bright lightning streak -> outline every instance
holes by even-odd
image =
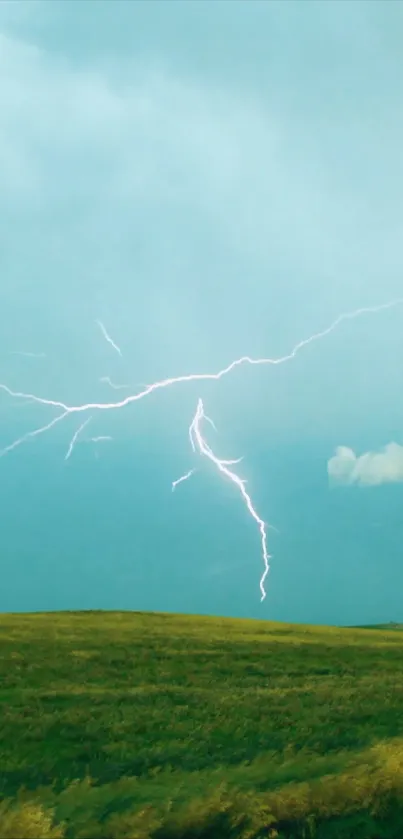
[[[114,384],[108,376],[104,376],[106,377],[101,377],[99,381],[102,383],[107,383],[111,388],[116,390],[125,389],[129,389],[131,385],[123,384]]]
[[[196,452],[196,448],[192,432],[192,426],[190,426],[189,429],[189,437],[191,446],[193,451]],[[204,419],[213,427],[214,431],[218,432],[217,431],[216,427],[213,421],[209,416],[205,415],[204,414]],[[184,476],[187,477],[189,476]]]
[[[0,451],[0,458],[13,450],[22,443],[39,435],[49,430],[68,415],[70,411],[66,411],[61,414],[55,418],[46,425],[39,428],[35,430],[28,432],[20,438],[9,445]]]
[[[342,322],[354,319],[364,314],[377,313],[403,304],[403,297],[380,305],[360,308],[340,315],[326,328],[297,343],[289,354],[276,358],[262,358],[254,359],[248,356],[242,356],[215,373],[192,373],[164,379],[146,386],[144,390],[115,402],[96,403],[92,402],[71,406],[57,400],[46,399],[33,394],[14,391],[5,384],[0,384],[0,390],[17,399],[28,399],[35,403],[61,409],[63,412],[46,425],[28,433],[12,443],[0,452],[0,457],[13,450],[25,441],[49,430],[68,415],[75,413],[82,413],[92,410],[104,411],[119,409],[140,400],[154,392],[176,384],[199,381],[220,380],[236,368],[245,364],[254,365],[278,365],[293,359],[303,348],[333,332]],[[265,525],[258,516],[245,489],[245,482],[227,468],[232,462],[218,460],[202,436],[200,429],[200,423],[203,418],[214,426],[211,420],[204,414],[203,403],[199,400],[197,411],[189,432],[191,445],[215,464],[217,468],[238,486],[252,516],[258,524],[262,539],[262,546],[265,568],[260,584],[263,600],[265,595],[264,581],[269,569]],[[113,342],[101,322],[97,322],[106,339],[121,356],[120,348]],[[66,458],[70,456],[78,435],[89,420],[87,420],[78,430],[71,443]]]
[[[181,483],[187,480],[194,474],[196,470],[192,469],[178,479],[172,482],[172,492],[175,490],[176,486],[177,486]]]
[[[204,417],[207,422],[213,427],[214,431],[216,431],[217,433],[217,429],[212,419],[206,415]]]
[[[113,383],[109,376],[101,377],[99,381],[103,383],[107,383],[111,388],[115,390],[130,389],[131,385],[125,384],[117,384]],[[145,383],[136,383],[135,386],[138,387],[149,387],[149,385]]]
[[[121,351],[120,349],[110,336],[107,331],[103,323],[99,320],[96,321],[96,322],[101,330],[102,333],[105,339],[115,350],[121,357],[122,355]]]
[[[196,413],[190,426],[189,431],[194,450],[198,449],[199,453],[207,458],[215,465],[217,469],[237,486],[245,502],[247,508],[250,514],[257,524],[260,532],[264,570],[260,582],[260,589],[262,594],[261,601],[265,600],[266,594],[264,586],[264,582],[269,571],[269,561],[271,557],[267,548],[267,535],[265,522],[259,516],[254,507],[250,496],[245,489],[246,481],[242,479],[234,472],[227,467],[241,461],[237,460],[224,460],[220,459],[215,455],[203,436],[201,429],[202,420],[207,418],[204,412],[204,407],[201,397],[198,401]]]
[[[71,441],[70,442],[68,450],[66,454],[65,458],[66,462],[70,457],[73,451],[75,445],[80,434],[89,423],[92,418],[91,416],[84,421],[76,431]]]
[[[11,397],[29,399],[37,403],[52,407],[57,407],[67,414],[84,412],[90,410],[113,410],[122,408],[132,403],[139,401],[153,392],[178,384],[198,381],[219,380],[236,368],[244,364],[257,365],[271,365],[276,366],[293,359],[301,349],[333,332],[341,322],[359,317],[363,314],[374,313],[403,304],[403,297],[390,302],[371,307],[366,307],[341,315],[327,328],[310,336],[296,344],[290,353],[282,357],[254,359],[248,356],[243,356],[235,360],[216,373],[191,373],[161,380],[147,386],[144,390],[116,402],[96,403],[91,402],[73,406],[69,406],[61,401],[42,398],[28,393],[16,392],[4,384],[0,384],[0,390],[7,392]]]
[[[112,441],[113,438],[111,436],[101,435],[99,436],[98,436],[90,438],[90,442],[94,442],[94,443],[98,442],[107,441]]]

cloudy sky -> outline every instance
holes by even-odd
[[[16,2],[0,4],[0,381],[12,389],[71,404],[108,401],[132,390],[113,391],[105,378],[134,390],[161,378],[222,369],[238,356],[273,357],[287,354],[297,342],[328,326],[340,313],[403,296],[402,218],[403,128],[402,4],[389,2],[197,2]],[[0,486],[6,548],[0,608],[160,608],[330,622],[395,619],[396,562],[398,517],[401,501],[403,422],[403,306],[349,321],[285,365],[240,368],[219,382],[174,386],[122,411],[96,412],[66,467],[64,459],[72,435],[87,415],[69,416],[51,432],[0,459]],[[205,466],[171,497],[169,482],[194,466],[187,430],[200,395],[218,430],[206,429],[210,444],[222,457],[245,457],[240,467],[263,517],[276,525],[268,600],[259,607],[259,541],[237,494]],[[57,413],[0,392],[0,446],[51,420]],[[362,589],[362,564],[375,527],[382,560]],[[302,606],[293,589],[302,565],[309,568]],[[335,520],[339,550],[348,558],[335,583]],[[356,503],[353,538],[344,516]],[[121,355],[103,338],[100,320],[121,350]],[[102,435],[114,440],[89,442]]]

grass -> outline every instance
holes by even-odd
[[[209,839],[276,837],[291,839],[403,839],[403,634],[394,627],[342,629],[152,613],[83,612],[0,616],[0,836],[4,839]]]

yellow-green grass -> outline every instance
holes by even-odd
[[[152,613],[85,612],[0,616],[0,819],[0,836],[5,839],[175,839],[240,837],[250,839],[264,836],[372,839],[403,839],[403,633],[391,629],[347,629]]]

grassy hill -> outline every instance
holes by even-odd
[[[390,622],[386,624],[369,625],[365,625],[354,628],[369,629],[393,630],[398,630],[403,631],[403,624],[398,623],[394,622]]]
[[[211,839],[272,837],[334,839],[403,839],[403,634],[392,628],[339,629],[155,613],[83,612],[0,616],[0,798],[0,836],[4,839]]]

